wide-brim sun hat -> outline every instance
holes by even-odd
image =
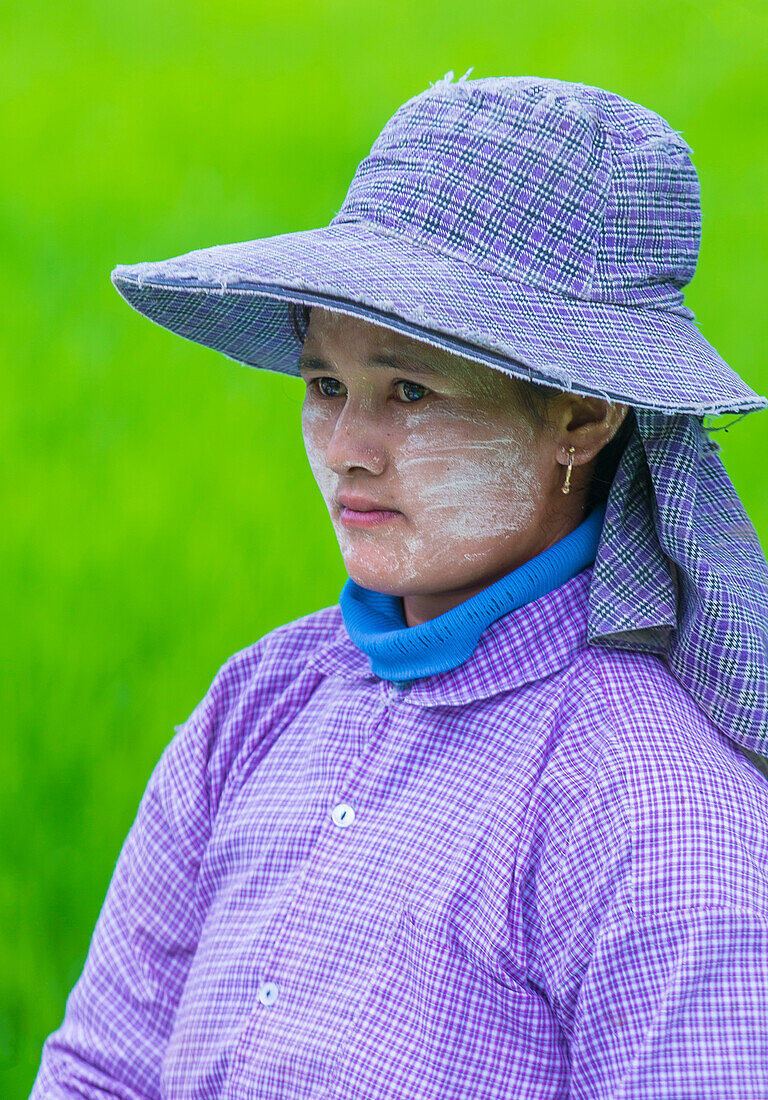
[[[701,334],[681,292],[695,272],[701,237],[700,189],[688,142],[656,112],[599,87],[533,76],[457,80],[449,73],[395,111],[358,167],[341,208],[326,227],[194,250],[170,259],[115,266],[110,278],[131,307],[161,326],[245,365],[296,376],[303,342],[291,306],[299,302],[357,316],[511,375],[632,406],[635,422],[611,484],[590,586],[587,631],[590,644],[657,654],[725,736],[748,753],[768,754],[768,564],[753,526],[703,422],[705,415],[766,409],[768,399],[752,390]]]
[[[341,208],[327,226],[194,250],[170,259],[115,266],[111,280],[133,309],[171,331],[249,366],[297,375],[301,342],[291,321],[290,302],[325,306],[361,317],[512,374],[561,388],[669,413],[715,414],[765,408],[768,402],[748,386],[701,334],[681,291],[694,275],[700,243],[700,187],[687,142],[658,113],[601,88],[530,75],[453,81],[451,72],[397,109],[360,163]]]

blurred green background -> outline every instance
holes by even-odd
[[[79,975],[113,866],[153,765],[227,657],[278,625],[335,602],[346,576],[327,513],[306,461],[299,429],[303,382],[244,368],[153,325],[126,306],[109,282],[112,266],[327,224],[340,206],[356,167],[397,106],[453,68],[455,76],[544,75],[601,85],[661,112],[690,142],[701,181],[704,216],[700,266],[687,294],[704,334],[757,392],[768,393],[766,279],[768,148],[765,5],[684,1],[618,6],[615,2],[534,4],[487,0],[482,6],[430,0],[257,3],[31,0],[0,15],[0,231],[5,308],[2,330],[2,665],[0,794],[0,1097],[11,1100],[29,1095],[44,1038],[61,1020],[67,993]],[[766,547],[768,540],[768,415],[757,412],[718,434],[724,461]]]

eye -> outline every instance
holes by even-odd
[[[427,388],[422,385],[403,380],[401,380],[395,383],[395,387],[401,386],[406,387],[409,391],[418,390],[423,391],[424,395],[428,392]],[[415,403],[415,401],[407,400],[406,403]],[[421,400],[417,395],[416,400]]]
[[[340,385],[336,379],[324,376],[312,380],[309,384],[311,385],[315,383],[320,393],[326,397],[331,397],[338,396],[338,393],[328,392],[323,388],[323,383],[329,383],[337,385]]]

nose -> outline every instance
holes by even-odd
[[[388,457],[383,431],[375,409],[347,400],[335,424],[326,452],[326,460],[329,467],[338,475],[344,474],[357,467],[378,475],[386,469]]]

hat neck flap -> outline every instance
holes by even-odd
[[[588,632],[590,643],[655,652],[664,657],[673,675],[697,701],[704,712],[729,737],[748,752],[768,754],[768,565],[756,532],[719,456],[719,445],[707,436],[699,418],[691,414],[667,415],[653,410],[635,409],[637,425],[625,449],[608,498],[603,534],[596,559],[590,593]]]

